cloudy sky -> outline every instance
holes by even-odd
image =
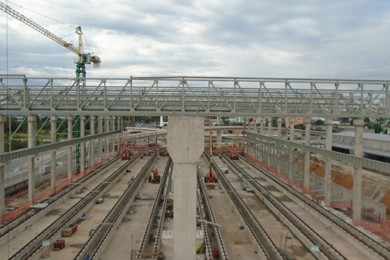
[[[100,69],[89,69],[89,75],[97,76],[184,75],[308,77],[368,78],[389,79],[390,65],[390,0],[182,0],[35,0],[8,0],[10,5],[63,38],[74,43],[76,38],[73,32],[76,25],[81,25],[85,32],[87,49],[95,52],[101,56],[103,63]],[[75,56],[69,52],[12,18],[8,18],[8,45],[7,41],[7,16],[1,12],[0,17],[0,73],[6,73],[7,44],[8,46],[8,73],[20,73],[30,75],[73,75]]]

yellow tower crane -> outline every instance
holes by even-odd
[[[97,56],[90,53],[84,53],[83,32],[80,26],[77,26],[75,31],[78,36],[78,46],[74,46],[73,44],[66,41],[60,37],[54,34],[40,25],[34,21],[30,19],[21,13],[15,10],[8,5],[2,1],[0,1],[0,10],[4,12],[14,18],[38,32],[60,45],[76,54],[78,57],[76,64],[76,69],[75,71],[77,80],[85,80],[86,76],[86,64],[100,65],[101,59]]]

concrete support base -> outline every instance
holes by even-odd
[[[196,176],[197,170],[197,165],[204,148],[204,119],[199,117],[177,116],[170,116],[168,126],[168,151],[172,158],[174,165],[173,173],[174,195],[174,260],[195,260],[196,256],[195,252],[196,248],[196,190],[197,180]]]

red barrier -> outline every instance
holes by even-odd
[[[53,191],[47,184],[45,189],[36,193],[33,197],[33,202],[34,204],[43,202],[52,196],[64,190],[73,183],[78,181],[83,177],[93,172],[97,169],[101,167],[104,163],[114,158],[111,156],[107,156],[106,159],[101,160],[92,166],[88,168],[83,172],[75,172],[72,176],[70,181],[67,177],[56,181],[55,189]],[[32,207],[32,203],[23,201],[15,205],[16,209],[10,212],[3,214],[1,222],[2,224],[6,224],[14,220],[26,212]],[[13,202],[17,199],[22,197],[26,195],[28,191],[24,190],[15,195],[11,197],[6,199],[6,206]]]

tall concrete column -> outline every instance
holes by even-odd
[[[85,153],[86,147],[85,142],[82,142],[80,145],[80,172],[84,174],[85,172],[86,167],[85,166]],[[80,137],[85,137],[85,116],[80,116]]]
[[[212,155],[213,154],[212,139],[212,131],[209,131],[209,154]]]
[[[294,164],[293,159],[293,151],[290,147],[288,150],[288,179],[291,181],[293,181],[293,177],[294,167],[293,162]]]
[[[282,135],[282,120],[283,119],[279,118],[277,120],[278,136],[281,137]]]
[[[0,164],[0,216],[1,224],[3,220],[2,217],[3,215],[6,211],[5,189],[5,173],[6,165],[4,164]],[[2,115],[0,115],[0,153],[4,153],[5,151],[5,127],[6,119],[7,118]]]
[[[362,206],[362,170],[361,166],[355,166],[353,170],[353,195],[352,199],[353,219],[355,222],[361,220]],[[362,158],[363,156],[363,141],[364,121],[359,119],[354,121],[355,131],[355,143],[354,150],[355,156]]]
[[[99,159],[100,160],[104,159],[102,158],[103,150],[102,140],[100,138],[98,141],[98,153],[97,155]],[[100,116],[98,118],[98,132],[99,134],[103,133],[103,118],[104,117]]]
[[[110,153],[110,137],[107,136],[106,139],[106,148],[105,150],[107,157]],[[107,133],[110,132],[110,117],[106,117],[105,122],[105,126],[106,130],[105,130]]]
[[[33,203],[33,198],[35,190],[35,180],[36,176],[35,167],[35,156],[30,156],[28,160],[28,196],[29,202]],[[36,146],[37,140],[36,141],[37,125],[37,117],[34,115],[30,114],[29,116],[28,114],[28,148],[32,148],[32,147]]]
[[[294,141],[295,139],[295,133],[294,122],[293,124],[290,120],[289,125],[289,131],[290,129],[289,134],[290,132],[289,138],[290,136],[289,140],[291,141]]]
[[[113,115],[111,118],[111,123],[112,129],[111,127],[112,131],[116,131],[117,130],[116,127],[116,123],[115,125],[116,119],[115,115],[114,117]]]
[[[95,146],[96,142],[95,140],[91,140],[90,143],[90,166],[91,168],[94,164],[95,166]],[[93,116],[90,116],[90,133],[91,135],[95,135],[96,134],[95,125],[95,116],[91,115]]]
[[[217,147],[220,147],[222,144],[222,131],[224,130],[217,130],[217,137],[216,139]]]
[[[170,116],[168,126],[168,151],[172,158],[174,164],[173,169],[174,193],[174,260],[196,260],[195,248],[196,244],[196,208],[197,166],[204,148],[204,119],[200,117],[178,116]]]
[[[324,187],[325,199],[324,201],[327,206],[331,206],[330,205],[332,201],[332,162],[329,158],[325,158],[325,166]],[[326,133],[325,148],[330,151],[332,150],[333,140],[333,128],[332,119],[328,119],[326,122]]]
[[[121,118],[121,116],[117,116],[119,117],[116,117],[117,130],[120,131],[122,131],[121,122],[120,124]]]
[[[68,147],[67,156],[67,177],[69,182],[71,182],[72,178],[73,170],[73,160],[72,162],[73,151],[72,153],[73,147],[71,146]],[[74,139],[73,138],[73,117],[69,115],[67,118],[67,136],[68,140]]]
[[[269,117],[268,120],[268,135],[270,135],[271,137],[272,133],[272,117]]]
[[[303,185],[305,193],[310,191],[310,163],[311,165],[310,156],[310,152],[306,151],[304,155],[304,183]],[[304,122],[305,124],[305,145],[310,145],[311,124],[311,117],[306,117]]]
[[[52,152],[51,150],[50,175],[50,184],[51,190],[55,192],[56,176],[56,167],[57,163],[56,156],[56,152],[54,149]],[[52,115],[50,118],[50,127],[51,143],[55,143],[57,140],[56,135],[57,137],[57,124],[56,120],[57,120],[56,116]]]
[[[263,130],[264,120],[264,119],[259,117],[258,120],[259,125],[258,126],[257,133],[264,134]]]

